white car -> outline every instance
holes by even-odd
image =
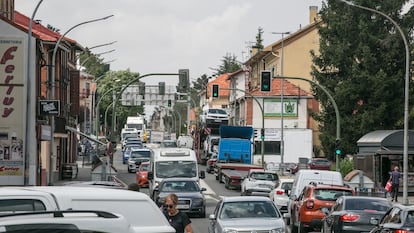
[[[269,196],[270,198],[282,213],[287,213],[288,211],[287,206],[289,201],[289,197],[288,195],[291,190],[294,179],[292,178],[281,178],[278,186],[270,192]]]
[[[247,175],[241,184],[241,195],[261,195],[268,196],[271,191],[278,185],[279,179],[278,175],[275,171],[262,169],[250,169]]]
[[[223,124],[224,125],[228,125],[229,116],[226,110],[224,109],[215,109],[211,108],[213,109],[208,109],[203,112],[200,116],[201,123],[205,126],[211,128],[218,127]]]
[[[120,215],[103,211],[90,211],[67,210],[63,211],[44,211],[17,213],[0,216],[0,232],[41,232],[45,233],[58,232],[108,232],[131,233],[136,232],[126,218]]]

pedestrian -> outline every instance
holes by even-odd
[[[391,193],[392,201],[398,202],[398,196],[399,188],[400,178],[401,176],[399,171],[399,167],[397,166],[395,166],[393,171],[392,171],[390,176],[389,181],[391,181],[392,186]]]
[[[140,186],[136,183],[130,183],[128,186],[128,190],[135,191],[139,192],[140,190]]]
[[[192,227],[191,225],[191,221],[187,215],[186,213],[182,212],[177,209],[178,199],[177,195],[172,193],[166,197],[165,202],[163,208],[163,212],[171,226],[176,230],[176,233],[193,233]]]

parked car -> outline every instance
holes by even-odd
[[[1,232],[19,233],[40,232],[44,233],[67,232],[73,233],[80,232],[111,232],[128,233],[136,232],[129,222],[121,215],[103,211],[90,211],[68,210],[63,211],[45,211],[29,212],[9,214],[0,216],[0,226]]]
[[[217,128],[221,125],[228,125],[228,123],[229,117],[227,111],[224,109],[212,108],[204,111],[203,112],[200,117],[201,124],[206,127],[210,128]]]
[[[286,231],[285,223],[281,214],[273,203],[268,197],[258,196],[233,196],[231,197],[223,197],[217,204],[213,213],[209,217],[210,223],[208,229],[209,233],[240,232],[269,232],[282,233]]]
[[[250,169],[247,175],[244,179],[241,184],[241,195],[262,195],[269,196],[269,194],[274,188],[278,186],[279,182],[279,176],[275,171],[262,169]]]
[[[136,176],[137,184],[141,187],[147,187],[149,186],[148,177],[148,173],[150,165],[150,163],[148,162],[142,162],[139,166],[137,173],[136,171]]]
[[[122,152],[123,165],[124,164],[126,164],[130,155],[132,149],[140,149],[143,147],[139,144],[130,144],[126,146],[125,146]]]
[[[138,168],[139,165],[143,162],[149,161],[152,153],[151,149],[143,148],[138,148],[140,149],[135,148],[131,148],[131,149],[128,160],[128,172],[136,172]]]
[[[168,194],[175,193],[178,197],[178,203],[177,208],[181,211],[185,212],[189,214],[195,214],[200,217],[204,218],[206,211],[206,201],[205,197],[203,193],[206,189],[200,187],[196,179],[192,178],[167,178],[162,181],[159,186],[154,189],[155,193],[154,198],[155,203],[159,206],[162,206]]]
[[[278,186],[270,192],[269,196],[270,198],[278,208],[280,212],[285,213],[289,212],[288,211],[287,207],[289,199],[289,195],[292,188],[293,180],[293,178],[281,178]]]
[[[347,232],[351,233],[356,232],[369,232],[376,226],[371,223],[371,219],[376,219],[379,221],[386,212],[392,207],[392,203],[385,198],[375,197],[353,196],[342,196],[337,199],[331,210],[326,208],[322,209],[326,216],[323,220],[322,225],[322,232]]]
[[[331,163],[328,159],[322,158],[312,158],[308,163],[308,165],[309,169],[326,170],[331,170]]]
[[[206,165],[206,172],[209,173],[213,173],[215,164],[217,160],[217,155],[216,153],[212,155],[210,159],[207,160]]]
[[[326,208],[330,209],[334,204],[337,199],[341,196],[352,196],[355,194],[354,189],[345,186],[333,185],[319,184],[313,183],[306,186],[301,193],[294,203],[294,211],[293,216],[291,216],[292,221],[290,222],[291,228],[291,233],[297,233],[299,228],[300,233],[304,233],[315,230],[321,229],[322,225],[322,220],[325,216],[321,209]]]
[[[408,205],[394,204],[394,206],[387,211],[379,222],[379,224],[377,219],[371,219],[371,223],[377,226],[369,232],[371,233],[378,233],[387,232],[392,233],[390,232],[397,233],[409,233],[413,231],[414,225],[414,205]]]

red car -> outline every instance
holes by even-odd
[[[310,160],[308,164],[309,169],[324,170],[331,170],[331,163],[328,159],[322,158],[314,158]]]
[[[137,184],[141,187],[148,187],[149,185],[148,178],[149,162],[142,162],[139,166],[138,170],[136,172],[136,176]]]

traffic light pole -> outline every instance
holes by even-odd
[[[323,91],[324,91],[332,103],[333,106],[335,111],[336,117],[336,141],[339,141],[340,139],[340,117],[338,108],[336,103],[334,99],[327,89],[323,86],[316,82],[305,78],[299,77],[292,77],[282,76],[278,76],[273,78],[286,79],[290,79],[301,80],[309,82],[316,85]],[[339,154],[335,153],[336,163],[336,171],[340,171],[339,162]]]
[[[254,99],[258,105],[261,111],[262,115],[262,125],[261,132],[264,132],[264,129],[265,131],[264,124],[264,111],[263,107],[258,99],[249,92],[246,91],[241,89],[235,88],[222,88],[220,89],[225,90],[240,91],[248,95]],[[265,169],[264,152],[264,133],[261,136],[261,161],[263,169]]]

